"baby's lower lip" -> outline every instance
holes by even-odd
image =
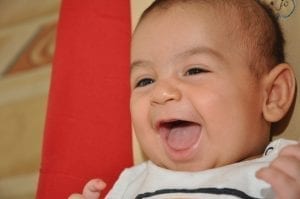
[[[202,128],[200,124],[190,122],[183,125],[176,126],[171,128],[163,127],[159,128],[159,130],[161,137],[163,141],[166,152],[170,158],[171,158],[178,161],[179,160],[185,160],[191,157],[197,149],[196,149],[199,142]]]

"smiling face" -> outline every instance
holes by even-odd
[[[142,20],[134,34],[132,41],[131,58],[132,63],[131,74],[131,112],[134,129],[143,150],[150,160],[160,166],[174,170],[197,171],[217,167],[236,162],[261,154],[269,140],[269,123],[264,120],[262,112],[263,96],[263,82],[259,80],[250,72],[247,49],[239,48],[239,38],[235,35],[228,16],[217,17],[212,14],[216,12],[212,7],[194,4],[175,5],[163,11],[157,10],[151,12],[147,17]]]

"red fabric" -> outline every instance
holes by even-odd
[[[46,199],[64,199],[73,192],[80,192],[87,180],[97,177],[104,179],[108,184],[106,191],[110,188],[123,168],[132,165],[131,136],[129,109],[129,49],[131,32],[130,27],[130,9],[129,0],[91,0],[87,1],[77,0],[63,0],[58,28],[58,33],[52,77],[43,146],[42,160],[37,198]]]

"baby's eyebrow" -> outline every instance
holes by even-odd
[[[148,65],[152,63],[151,62],[146,60],[135,60],[137,61],[133,61],[130,66],[130,70],[131,72],[136,68],[143,67]]]
[[[207,54],[212,56],[216,58],[222,60],[220,61],[225,61],[225,57],[219,52],[218,51],[208,47],[202,46],[196,46],[183,51],[177,54],[176,57],[181,58],[183,58],[199,54]]]
[[[175,57],[180,59],[182,58],[186,58],[190,56],[201,54],[204,54],[212,56],[224,62],[226,61],[225,57],[219,52],[218,51],[208,47],[202,46],[195,46],[197,47],[188,48],[188,49],[183,51],[176,54],[175,53]],[[153,65],[153,64],[151,61],[147,60],[136,60],[132,62],[130,66],[130,72],[132,72],[136,68],[145,67]]]

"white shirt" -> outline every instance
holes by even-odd
[[[124,170],[115,184],[106,197],[106,199],[184,199],[213,199],[217,198],[228,199],[236,199],[240,198],[247,199],[261,198],[268,199],[274,198],[274,193],[273,193],[270,185],[263,181],[256,178],[255,173],[261,168],[268,166],[271,161],[275,159],[282,148],[290,144],[295,144],[298,142],[280,139],[279,140],[271,142],[266,149],[264,155],[260,158],[241,162],[221,167],[198,172],[182,172],[174,171],[158,167],[150,161],[145,162],[139,165]]]

